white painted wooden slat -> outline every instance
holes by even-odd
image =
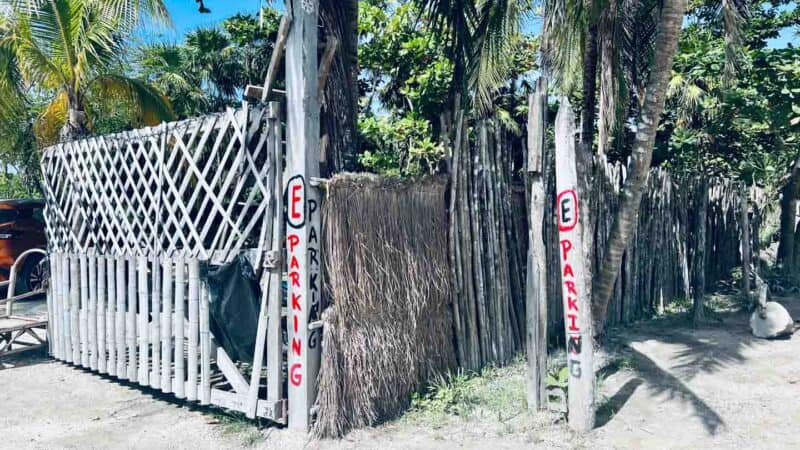
[[[79,291],[80,295],[79,314],[79,329],[80,351],[80,363],[84,368],[89,368],[89,353],[88,330],[88,301],[88,265],[86,253],[81,253],[79,257]]]
[[[137,258],[137,262],[138,312],[137,338],[139,347],[138,383],[145,386],[149,386],[149,350],[148,346],[149,342],[149,303],[148,280],[148,262],[147,257],[140,254]]]
[[[201,379],[199,397],[201,404],[207,405],[210,401],[211,381],[211,339],[209,317],[209,294],[207,284],[201,281],[199,284],[200,289],[199,296],[199,330],[200,344],[201,366]]]
[[[191,258],[187,260],[188,266],[188,305],[189,309],[188,314],[189,322],[187,338],[187,371],[186,398],[192,402],[198,399],[197,385],[198,379],[198,356],[199,322],[199,266],[197,258]]]
[[[106,345],[108,353],[108,360],[107,365],[108,373],[113,376],[117,376],[117,353],[116,334],[117,320],[116,316],[117,312],[117,307],[115,267],[115,259],[110,256],[105,256],[106,276],[107,307],[106,324]]]
[[[175,307],[174,322],[173,326],[175,338],[174,344],[175,350],[175,372],[173,386],[173,390],[177,398],[186,398],[185,381],[185,342],[184,329],[185,307],[185,259],[181,256],[175,257],[175,298],[174,303]]]
[[[93,370],[97,370],[99,361],[98,354],[99,350],[98,339],[98,319],[99,315],[98,304],[97,269],[97,264],[96,255],[93,253],[87,256],[89,298],[88,303],[88,312],[87,316],[88,326],[89,366]]]
[[[161,276],[161,264],[156,256],[152,256],[150,261],[152,273],[151,277],[152,289],[152,295],[151,299],[152,305],[152,318],[149,329],[151,332],[149,341],[152,355],[150,378],[150,386],[155,389],[160,389],[161,385],[161,375],[160,371],[161,363]]]
[[[172,261],[168,258],[162,259],[162,291],[161,334],[161,378],[160,385],[162,392],[167,393],[172,392],[172,359],[173,345],[172,334],[173,292]]]
[[[138,363],[137,356],[137,322],[136,318],[137,306],[137,289],[136,291],[137,281],[136,260],[133,256],[128,256],[126,261],[127,273],[127,304],[126,327],[126,339],[128,350],[127,379],[131,381],[138,381],[137,365]]]
[[[116,367],[117,377],[128,380],[127,363],[126,337],[128,332],[126,323],[127,319],[127,298],[125,260],[124,256],[118,255],[114,259],[115,280],[116,288],[115,334],[116,354],[117,360]]]
[[[81,360],[80,325],[80,261],[78,256],[74,254],[70,258],[70,284],[70,310],[72,357],[67,361],[79,365]]]
[[[106,346],[107,342],[106,327],[107,310],[106,297],[106,261],[105,256],[101,255],[96,258],[97,305],[97,319],[96,323],[97,345],[97,369],[100,374],[108,373],[107,366],[107,357]]]

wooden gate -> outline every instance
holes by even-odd
[[[283,147],[278,102],[260,106],[245,105],[239,109],[138,130],[55,145],[44,150],[42,160],[46,201],[46,217],[53,290],[48,297],[51,333],[50,352],[56,359],[173,394],[180,399],[219,406],[284,423],[286,418],[282,276],[284,231],[282,204],[282,169]],[[260,280],[262,294],[253,363],[232,360],[210,330],[209,291],[202,267],[230,262],[241,254],[247,256]]]

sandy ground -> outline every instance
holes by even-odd
[[[213,412],[179,405],[162,396],[35,355],[0,361],[0,448],[237,448],[246,447],[286,449],[445,449],[582,448],[800,448],[800,436],[796,432],[800,416],[800,335],[787,340],[765,341],[750,337],[745,314],[724,315],[724,322],[695,330],[676,320],[662,320],[638,324],[613,339],[621,347],[622,364],[602,372],[600,386],[602,397],[598,428],[584,439],[573,434],[551,416],[539,416],[497,426],[497,420],[457,421],[443,425],[423,424],[400,420],[375,428],[355,431],[338,441],[316,441],[290,430],[230,423]],[[800,318],[800,300],[782,300],[795,318]]]

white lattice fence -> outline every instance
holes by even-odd
[[[58,359],[168,392],[180,398],[214,404],[279,421],[285,421],[283,362],[281,265],[277,263],[284,239],[281,201],[283,148],[277,102],[261,108],[245,105],[240,109],[139,130],[59,144],[44,150],[42,164],[47,203],[45,212],[54,283],[49,308],[51,315],[51,353]],[[209,327],[209,290],[201,269],[203,263],[216,264],[228,262],[245,252],[261,277],[262,294],[253,363],[234,362],[218,344]],[[258,395],[265,383],[266,400]],[[269,365],[264,365],[265,347]]]

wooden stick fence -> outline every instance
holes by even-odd
[[[240,109],[150,128],[56,145],[44,150],[42,163],[47,204],[45,212],[53,283],[48,298],[51,326],[51,354],[57,359],[206,405],[212,404],[280,422],[286,422],[284,355],[282,324],[281,258],[276,258],[283,246],[282,175],[283,146],[278,103],[260,107],[245,105]],[[206,265],[227,263],[245,254],[261,276],[262,297],[253,362],[231,360],[211,331],[210,292],[204,277]]]
[[[638,223],[632,240],[625,254],[613,297],[609,305],[606,323],[612,325],[627,323],[662,311],[672,302],[690,299],[695,288],[692,275],[696,266],[704,267],[704,277],[708,288],[730,276],[732,270],[741,266],[743,247],[747,253],[744,258],[752,261],[752,254],[757,251],[758,221],[743,223],[742,210],[747,208],[747,197],[741,195],[743,187],[740,182],[717,178],[705,179],[708,192],[705,201],[694,193],[701,188],[700,177],[685,175],[675,175],[663,168],[653,168],[641,204]],[[600,158],[595,161],[589,197],[595,239],[593,264],[595,268],[600,264],[616,208],[619,189],[626,177],[625,166]],[[560,300],[561,279],[558,271],[551,271],[547,277],[548,325],[551,340],[563,335],[563,310]],[[545,220],[544,231],[548,261],[558,261],[557,228],[552,204],[546,204]],[[704,249],[709,258],[709,264],[698,264],[694,259],[699,243],[695,238],[701,231],[706,234]],[[700,209],[707,211],[704,230],[699,229],[696,218]],[[743,226],[748,226],[748,245],[742,245]],[[551,180],[548,190],[553,196],[555,188]],[[551,171],[554,163],[550,154]]]

